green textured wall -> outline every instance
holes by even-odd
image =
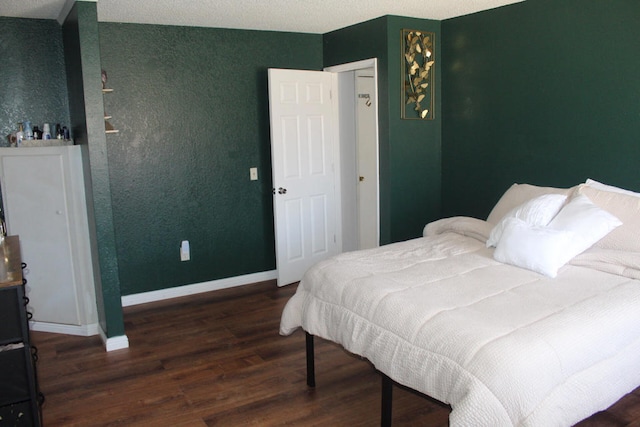
[[[322,35],[133,24],[100,23],[101,60],[108,75],[107,85],[115,90],[104,98],[105,112],[113,117],[111,123],[121,132],[107,136],[107,145],[121,290],[126,295],[275,269],[275,258],[271,182],[267,68],[322,69]],[[180,262],[179,247],[181,240],[190,240],[191,261]],[[249,181],[250,167],[259,167],[259,181]]]
[[[416,19],[390,16],[388,20],[387,35],[389,39],[389,73],[388,77],[389,93],[389,138],[390,144],[389,155],[391,186],[391,232],[393,241],[401,240],[421,236],[425,224],[441,217],[441,148],[442,144],[441,127],[442,120],[441,107],[442,97],[440,91],[441,83],[440,70],[446,58],[441,52],[441,30],[439,21]],[[404,58],[401,42],[401,32],[402,28],[434,32],[436,61],[435,68],[435,104],[433,120],[401,120],[402,85],[401,62]]]
[[[65,20],[63,27],[66,73],[69,88],[70,114],[75,143],[82,146],[85,185],[94,270],[99,321],[102,328],[108,338],[124,335],[124,328],[118,267],[118,260],[116,256],[111,194],[104,122],[100,74],[100,51],[96,4],[92,2],[76,2]]]
[[[387,16],[332,32],[324,35],[324,64],[328,66],[374,57],[378,57],[379,77],[379,113],[380,201],[381,243],[387,243],[420,236],[426,223],[439,217],[441,206],[441,156],[440,71],[441,64],[440,47],[440,21],[392,16]],[[401,43],[401,29],[415,29],[434,32],[436,36],[436,65],[435,69],[436,103],[434,120],[401,120],[402,79],[401,75],[403,55]]]
[[[41,20],[0,17],[0,57],[2,61],[0,68],[0,146],[8,146],[7,135],[17,130],[17,123],[28,120],[42,129],[42,124],[46,122],[56,124],[69,125],[69,118],[62,35],[61,29],[56,20]]]
[[[636,0],[563,0],[530,0],[522,3],[445,21],[442,26],[445,67],[443,71],[444,116],[443,127],[443,201],[445,215],[465,214],[484,218],[507,187],[514,182],[528,182],[541,185],[570,186],[589,177],[640,191],[640,138],[640,3]]]
[[[70,110],[78,140],[86,144],[90,155],[101,262],[105,265],[105,319],[116,319],[108,335],[117,335],[120,292],[124,295],[273,269],[274,260],[266,68],[271,67],[313,69],[377,56],[379,61],[381,201],[381,234],[383,243],[418,236],[425,222],[440,216],[440,187],[444,214],[485,216],[506,187],[516,181],[547,185],[570,185],[590,177],[638,190],[639,126],[640,10],[637,0],[565,0],[529,0],[522,3],[441,22],[398,17],[384,17],[323,35],[104,23],[95,23],[95,3],[79,2],[65,26],[65,56],[76,60],[66,64],[71,105],[64,104],[65,82],[54,84],[54,104],[63,98],[60,115],[68,120]],[[436,32],[436,120],[429,122],[400,120],[400,30],[404,27]],[[104,137],[101,131],[98,67],[106,68],[114,93],[105,96],[104,105],[120,133]],[[33,42],[60,45],[60,30],[53,21],[26,20],[40,34]],[[6,33],[6,24],[19,25],[23,20],[2,18],[2,48],[15,53],[25,33]],[[177,248],[183,238],[191,241],[193,261],[180,263]],[[2,87],[1,127],[18,120],[4,107],[8,88]],[[29,85],[15,90],[13,97],[29,99],[35,91]],[[258,166],[261,180],[250,182],[248,168]],[[7,67],[0,68],[0,82],[10,81]],[[82,115],[91,130],[82,128]],[[83,86],[71,83],[82,78]]]

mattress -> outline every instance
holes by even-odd
[[[345,253],[319,263],[306,273],[282,314],[280,333],[287,336],[300,327],[312,334],[340,344],[348,351],[366,358],[379,370],[395,381],[451,405],[450,426],[567,426],[606,408],[640,385],[640,288],[638,258],[598,249],[589,250],[560,269],[557,277],[553,279],[534,272],[494,261],[493,250],[485,245],[492,224],[477,219],[460,217],[441,220],[427,226],[424,237],[369,250]]]

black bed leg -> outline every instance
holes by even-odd
[[[310,387],[315,387],[315,378],[314,355],[314,336],[305,331],[306,337],[306,352],[307,374],[307,385]]]
[[[381,373],[382,378],[381,403],[381,427],[391,427],[392,423],[392,401],[393,381],[386,375]]]

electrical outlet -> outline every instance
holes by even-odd
[[[183,261],[189,261],[190,259],[190,248],[189,241],[184,239],[181,243],[180,248],[180,260]]]
[[[250,180],[254,181],[257,180],[258,180],[258,171],[257,167],[254,167],[250,168]]]

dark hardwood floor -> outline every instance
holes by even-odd
[[[316,338],[316,389],[306,387],[304,334],[300,331],[289,337],[278,336],[279,318],[285,303],[295,290],[295,285],[278,289],[272,281],[258,284],[125,308],[125,325],[131,348],[106,353],[99,337],[79,337],[37,332],[31,334],[39,352],[38,372],[41,389],[46,398],[43,410],[44,426],[196,426],[281,425],[304,426],[379,426],[380,406],[380,377],[368,362],[347,353],[338,346]],[[414,393],[394,387],[393,426],[448,426],[449,408]],[[640,426],[640,387],[611,408],[580,423],[580,427],[605,426]]]

